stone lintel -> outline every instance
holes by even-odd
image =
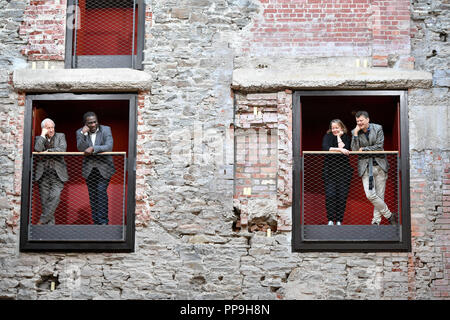
[[[232,89],[239,91],[250,92],[259,92],[290,89],[296,90],[333,89],[398,89],[421,88],[432,88],[432,74],[424,71],[384,68],[347,68],[331,67],[327,68],[323,67],[297,68],[288,65],[284,69],[275,68],[265,68],[261,69],[253,68],[242,68],[233,70]]]
[[[143,91],[150,90],[151,84],[151,75],[143,71],[125,68],[104,68],[100,69],[23,69],[15,70],[13,74],[13,86],[15,91],[34,92],[86,92],[93,91],[118,92]]]

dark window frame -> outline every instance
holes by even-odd
[[[137,41],[136,54],[135,58],[130,55],[131,59],[131,64],[130,68],[140,70],[144,69],[142,64],[144,53],[145,31],[145,0],[136,0],[136,4],[138,5],[138,29],[136,41]],[[72,51],[73,53],[73,34],[72,29],[68,26],[75,24],[69,19],[74,19],[75,12],[71,11],[69,13],[69,9],[74,9],[75,7],[76,0],[68,0],[67,2],[65,43],[65,69],[74,69],[79,68],[73,58]],[[115,65],[109,68],[119,68]],[[119,59],[116,63],[120,63]]]
[[[411,248],[410,194],[409,161],[409,151],[407,91],[398,90],[330,90],[328,91],[295,91],[293,94],[293,112],[292,116],[293,138],[293,194],[292,217],[292,252],[330,251],[341,252],[377,252],[381,251],[410,252]],[[399,98],[400,110],[400,126],[399,131],[401,140],[399,167],[401,171],[401,193],[402,209],[401,213],[402,221],[401,230],[402,236],[400,241],[391,242],[369,241],[342,242],[336,241],[304,241],[301,237],[301,180],[302,170],[301,143],[301,97],[304,96],[396,96]]]
[[[96,252],[134,252],[135,242],[135,200],[136,178],[136,149],[137,127],[137,93],[103,94],[84,93],[83,94],[63,93],[53,93],[51,94],[27,94],[25,104],[22,179],[20,229],[20,245],[19,247],[21,252],[32,251],[61,251],[68,252],[73,251]],[[84,100],[129,100],[128,145],[128,154],[126,168],[128,172],[127,185],[127,191],[126,224],[124,241],[63,241],[54,242],[50,241],[34,242],[28,240],[28,229],[30,205],[31,164],[33,107],[33,101],[44,101],[47,100],[74,100],[82,102]]]

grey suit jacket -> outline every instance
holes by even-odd
[[[55,170],[59,178],[62,182],[66,182],[68,179],[67,168],[63,156],[36,156],[38,157],[36,165],[34,180],[37,181],[41,178],[45,169],[45,166],[48,160],[53,160],[51,165]],[[49,152],[66,152],[67,145],[64,133],[55,133],[54,140],[54,148],[45,149],[45,145],[46,139],[40,135],[35,138],[35,143],[34,150],[38,152],[48,151]]]
[[[100,125],[96,137],[94,146],[88,133],[86,136],[81,132],[82,128],[81,128],[76,131],[77,147],[78,151],[83,152],[89,147],[94,147],[93,155],[85,156],[83,160],[82,171],[82,175],[86,180],[94,167],[95,167],[99,170],[101,175],[106,179],[110,179],[115,172],[112,156],[94,156],[98,153],[112,151],[113,147],[113,139],[110,127],[109,126]]]
[[[368,140],[365,134],[361,129],[358,133],[357,137],[354,136],[354,130],[352,130],[352,136],[351,147],[353,151],[359,151],[359,147],[364,151],[383,151],[384,141],[384,133],[381,125],[369,123],[369,131],[370,129]],[[358,156],[358,172],[359,176],[363,175],[369,163],[369,158],[372,157],[385,172],[388,172],[389,166],[385,155],[379,155],[381,156]]]

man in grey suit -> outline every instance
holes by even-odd
[[[55,218],[54,213],[59,204],[61,191],[63,190],[64,184],[68,179],[67,169],[66,164],[62,156],[52,156],[46,155],[37,157],[34,180],[38,182],[41,199],[42,212],[38,224],[55,224]],[[67,147],[65,136],[63,133],[55,133],[55,124],[51,119],[47,118],[41,122],[41,135],[36,137],[35,142],[34,150],[38,152],[65,152]]]
[[[366,156],[359,156],[358,161],[358,173],[362,180],[367,199],[374,205],[372,224],[380,225],[382,215],[392,224],[396,224],[396,214],[392,213],[384,201],[385,187],[388,176],[388,172],[389,166],[385,155],[368,155]],[[384,141],[384,133],[381,125],[370,123],[369,114],[365,111],[358,111],[355,116],[357,125],[352,132],[352,136],[351,147],[353,151],[383,151]]]
[[[83,115],[84,127],[76,130],[77,149],[85,154],[82,166],[82,175],[86,180],[88,188],[92,217],[94,224],[108,224],[108,200],[107,189],[111,178],[115,171],[112,156],[99,156],[95,154],[112,151],[113,147],[113,139],[110,127],[102,125],[99,125],[96,114],[92,112],[88,112]]]

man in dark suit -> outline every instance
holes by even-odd
[[[68,179],[67,168],[63,156],[42,155],[37,157],[34,180],[38,182],[41,199],[42,212],[38,224],[55,224],[55,218],[54,213],[59,204],[61,191],[63,190],[64,184]],[[55,124],[51,119],[47,118],[42,121],[41,126],[41,135],[36,137],[35,142],[34,150],[38,152],[65,152],[67,147],[64,133],[55,133]]]
[[[84,127],[76,130],[77,149],[86,155],[83,160],[82,171],[82,176],[86,179],[89,195],[92,214],[92,218],[95,224],[108,224],[108,200],[107,189],[111,178],[115,171],[112,156],[100,156],[95,154],[112,151],[113,147],[113,139],[110,127],[99,124],[95,113],[88,112],[83,115]]]
[[[391,224],[396,224],[396,215],[390,211],[384,200],[385,188],[389,166],[387,161],[385,155],[358,156],[358,171],[359,175],[362,179],[365,193],[367,198],[374,206],[372,224],[380,224],[382,215],[389,220]],[[357,125],[352,132],[352,136],[351,147],[353,151],[384,151],[384,133],[381,125],[370,123],[369,114],[365,111],[358,111],[355,116]]]

